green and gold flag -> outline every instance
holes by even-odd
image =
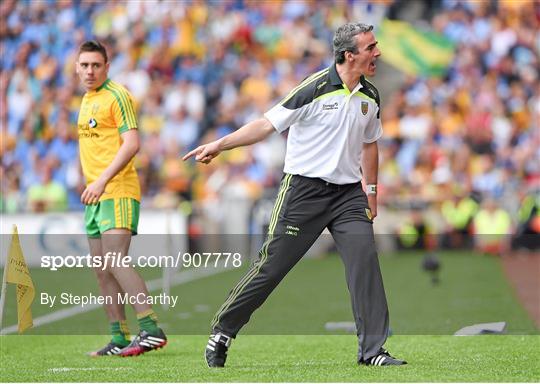
[[[382,53],[381,58],[392,65],[409,75],[419,75],[431,77],[438,77],[443,76],[454,57],[454,44],[447,38],[434,32],[428,32],[416,29],[409,23],[402,21],[389,20],[385,19],[381,24],[378,29],[376,36]]]

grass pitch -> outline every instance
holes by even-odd
[[[1,381],[78,382],[363,382],[535,382],[540,379],[540,336],[488,336],[466,337],[440,336],[392,336],[387,343],[389,350],[398,357],[408,359],[409,365],[398,367],[373,367],[357,366],[355,362],[356,344],[355,337],[349,335],[309,336],[261,336],[250,335],[237,337],[230,350],[226,369],[210,369],[206,367],[203,358],[203,350],[206,343],[206,336],[173,336],[165,349],[134,358],[107,357],[93,358],[85,356],[85,352],[101,346],[108,340],[102,336],[4,336],[0,339]]]
[[[386,345],[391,353],[408,361],[409,365],[401,367],[360,367],[356,365],[356,337],[348,334],[333,334],[325,329],[325,322],[352,321],[351,309],[341,261],[337,256],[304,260],[296,266],[254,316],[231,347],[226,369],[210,370],[204,365],[203,354],[212,316],[246,269],[230,271],[174,287],[172,293],[180,297],[179,307],[165,311],[157,307],[160,324],[169,336],[169,344],[165,349],[135,358],[89,358],[85,354],[107,343],[107,323],[102,310],[98,309],[32,329],[22,336],[0,336],[0,382],[239,382],[453,382],[540,382],[540,334],[516,298],[504,276],[498,259],[466,253],[439,253],[442,265],[440,284],[433,286],[428,275],[420,269],[422,253],[395,254],[380,258],[390,310],[390,323],[393,333]],[[95,280],[91,271],[69,270],[53,273],[39,269],[32,272],[37,295],[32,310],[35,318],[55,310],[39,304],[39,292],[59,293],[66,290],[74,293],[97,292]],[[449,336],[462,327],[476,323],[506,321],[509,335],[464,337]],[[15,294],[13,287],[8,288],[5,325],[16,323]],[[146,278],[159,277],[159,271],[142,271]],[[128,309],[132,332],[136,330],[133,313]]]
[[[411,252],[383,256],[380,260],[390,313],[390,327],[395,335],[450,335],[462,327],[478,323],[506,321],[508,334],[538,334],[536,327],[517,299],[503,273],[499,259],[462,252],[439,253],[441,262],[440,283],[435,286],[431,284],[430,276],[419,267],[424,254]],[[267,335],[329,335],[325,327],[326,322],[352,322],[351,307],[341,260],[338,256],[332,255],[322,259],[304,259],[289,273],[242,331],[242,334]],[[164,310],[159,306],[155,306],[161,325],[168,334],[188,335],[207,335],[212,317],[245,271],[246,267],[222,273],[173,287],[171,294],[179,296],[177,307]],[[32,275],[36,289],[36,296],[32,309],[34,318],[68,307],[56,305],[52,308],[40,304],[40,292],[58,295],[61,291],[76,294],[98,293],[93,271],[70,269],[53,272],[34,268]],[[29,330],[30,335],[83,335],[108,334],[108,327],[103,311],[98,309]],[[4,325],[16,324],[15,288],[9,284]],[[160,270],[142,269],[143,276],[148,280],[160,276]],[[128,320],[133,331],[137,328],[132,310],[128,305]]]

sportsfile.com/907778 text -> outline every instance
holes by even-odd
[[[115,252],[109,252],[102,256],[82,255],[69,255],[65,256],[53,255],[45,255],[41,256],[41,268],[46,268],[52,271],[56,271],[62,268],[94,268],[105,270],[109,268],[144,267],[175,268],[181,267],[186,268],[238,268],[242,266],[242,256],[240,253],[226,252],[197,252],[193,253],[185,252],[179,252],[176,256],[166,255],[140,255],[135,259],[129,255],[118,254]]]

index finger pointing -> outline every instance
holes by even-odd
[[[195,155],[198,149],[198,148],[191,151],[182,157],[183,162],[184,161],[190,158]]]

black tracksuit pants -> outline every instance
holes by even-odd
[[[333,237],[345,266],[346,276],[359,342],[358,360],[366,359],[376,355],[385,342],[388,331],[388,309],[375,244],[371,219],[366,196],[361,187],[361,183],[338,185],[327,183],[323,180],[294,175],[284,174],[271,217],[267,238],[260,251],[258,259],[230,293],[227,299],[214,317],[212,324],[213,332],[221,332],[234,338],[244,324],[248,322],[252,314],[266,299],[283,278],[309,249],[327,226]]]

